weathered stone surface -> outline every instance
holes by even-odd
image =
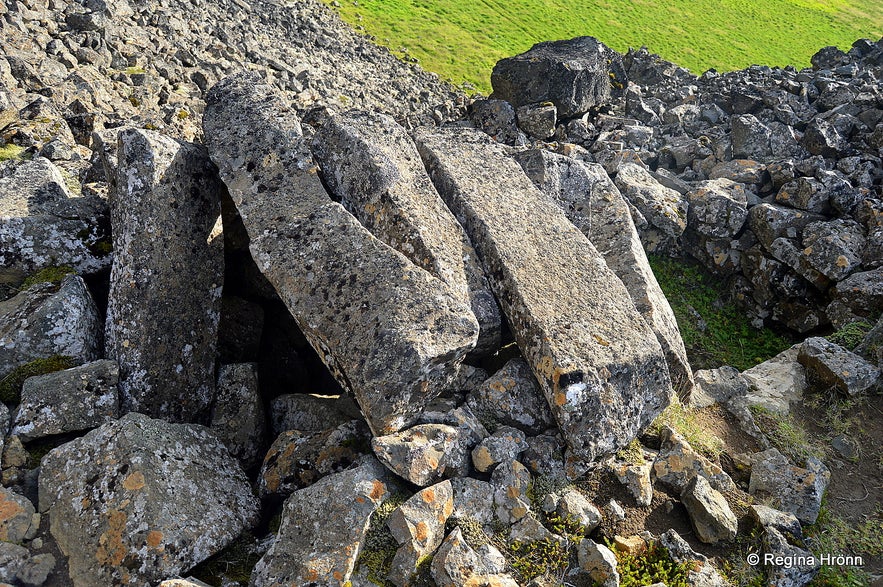
[[[218,373],[216,398],[210,426],[232,455],[239,459],[245,468],[249,468],[257,464],[263,456],[265,429],[265,418],[263,404],[259,389],[257,367],[256,363],[241,363],[221,366]]]
[[[616,476],[619,481],[629,492],[640,506],[648,506],[652,503],[653,491],[651,477],[651,472],[653,469],[654,460],[642,459],[642,462],[636,463],[624,461],[614,458],[609,464],[610,468]]]
[[[825,387],[834,387],[839,391],[850,396],[862,393],[872,388],[880,377],[880,370],[876,367],[859,356],[822,337],[814,337],[806,340],[800,345],[800,349],[797,359],[806,368],[811,380]]]
[[[690,569],[687,574],[689,584],[695,587],[728,587],[732,585],[722,577],[711,562],[706,556],[696,552],[689,545],[673,528],[659,536],[659,542],[668,552],[673,561],[680,564],[689,563]]]
[[[517,459],[527,447],[524,433],[514,428],[504,426],[497,429],[494,434],[483,439],[471,452],[472,462],[477,471],[484,473],[488,472],[500,463]]]
[[[367,452],[369,443],[369,433],[364,423],[354,420],[328,430],[317,432],[292,430],[281,433],[274,441],[265,455],[258,480],[258,491],[261,497],[275,496],[286,497],[294,491],[307,487],[324,477],[345,470],[360,458],[363,453]]]
[[[82,273],[94,273],[109,266],[111,259],[109,255],[109,231],[106,202],[96,197],[74,197],[68,189],[59,169],[47,159],[40,157],[19,163],[11,174],[0,177],[0,277],[23,276],[50,266],[67,265]]]
[[[194,578],[190,577],[185,579],[169,579],[160,583],[158,587],[210,587],[205,583]]]
[[[699,409],[716,404],[725,405],[731,398],[745,396],[748,392],[748,383],[735,368],[730,366],[724,366],[716,369],[700,370],[694,374],[696,384],[691,395],[690,406]]]
[[[768,248],[773,241],[780,237],[795,239],[800,237],[805,226],[811,222],[825,220],[823,216],[816,214],[766,203],[762,203],[749,209],[749,226],[763,246]]]
[[[531,476],[529,472],[520,462],[513,460],[498,466],[494,471],[491,478],[491,483],[494,488],[494,506],[497,517],[505,523],[511,524],[523,518],[530,510],[530,500],[527,494],[531,481]]]
[[[258,505],[238,464],[209,430],[199,425],[171,424],[132,412],[48,453],[42,460],[39,481],[39,510],[49,515],[51,533],[69,561],[70,575],[74,586],[121,585],[141,586],[187,570],[220,550],[258,520]]]
[[[696,475],[687,485],[681,493],[681,500],[687,510],[693,527],[702,542],[713,544],[722,541],[728,541],[735,538],[738,527],[738,521],[723,496],[711,486],[704,476]]]
[[[526,512],[528,513],[513,523],[508,533],[509,543],[529,544],[546,541],[559,543],[563,547],[566,543],[566,539],[548,530],[539,520],[533,512]]]
[[[517,124],[523,131],[532,137],[543,140],[554,136],[557,120],[557,110],[554,104],[547,104],[534,104],[522,106],[516,110]]]
[[[120,368],[120,388],[123,412],[134,411],[175,421],[193,421],[207,415],[215,394],[214,366],[223,274],[222,238],[210,238],[220,215],[219,193],[222,187],[203,147],[177,141],[154,132],[129,129],[119,134],[117,183],[111,210],[114,246],[106,327],[107,357],[117,361]]]
[[[25,441],[51,435],[87,430],[117,419],[119,415],[118,367],[114,361],[100,360],[74,368],[27,379],[23,384],[21,400],[11,432]]]
[[[783,560],[793,561],[793,564],[781,565],[767,565],[766,570],[767,584],[771,585],[791,587],[801,587],[810,583],[816,576],[822,567],[810,551],[791,544],[786,537],[777,529],[773,527],[767,527],[764,533],[762,547],[764,556],[771,556],[774,560],[779,557]]]
[[[691,228],[704,235],[716,238],[728,238],[737,235],[742,228],[748,216],[746,191],[743,185],[726,179],[719,179],[702,182],[685,195],[689,202],[688,224]]]
[[[621,56],[592,37],[579,37],[569,40],[538,43],[525,53],[497,61],[491,76],[491,83],[494,91],[493,96],[507,101],[517,107],[542,102],[552,102],[561,117],[573,117],[610,101],[612,94],[611,73],[621,71]]]
[[[613,552],[603,544],[599,544],[586,537],[580,542],[578,550],[578,558],[580,569],[589,575],[591,580],[605,587],[618,587],[620,583],[620,576],[617,570],[617,561]]]
[[[425,170],[413,142],[404,129],[387,115],[352,110],[343,115],[329,117],[312,141],[312,149],[330,191],[351,214],[376,237],[447,284],[453,294],[471,308],[479,323],[480,331],[474,354],[493,353],[500,345],[501,314],[466,234],[439,196]]]
[[[678,326],[671,308],[650,267],[629,210],[629,206],[601,166],[543,150],[538,149],[521,152],[515,157],[527,175],[541,191],[553,197],[573,224],[582,231],[604,257],[606,263],[623,282],[637,309],[654,332],[664,351],[674,388],[684,397],[692,387],[692,373]]]
[[[530,434],[537,434],[554,427],[555,421],[540,387],[527,362],[520,358],[510,360],[498,371],[483,382],[479,388],[467,397],[468,404],[480,419],[500,425],[512,426]]]
[[[57,565],[55,559],[51,554],[40,554],[31,556],[28,549],[10,542],[0,541],[0,578],[1,584],[9,587],[23,585],[29,587],[38,587],[44,584]]]
[[[804,254],[813,267],[833,281],[841,281],[858,268],[862,261],[862,255],[866,241],[862,230],[859,224],[851,220],[838,219],[827,222],[817,222],[809,224],[804,228],[803,237]]]
[[[748,382],[749,390],[746,396],[747,405],[757,405],[778,414],[784,415],[789,413],[791,403],[800,401],[808,387],[804,368],[798,361],[799,345],[795,345],[772,358],[743,372],[742,377]]]
[[[772,448],[752,456],[752,465],[749,489],[749,493],[761,499],[769,498],[776,509],[793,514],[804,524],[811,524],[815,522],[819,513],[822,496],[830,479],[830,473],[823,463],[814,457],[810,457],[807,461],[805,469],[792,465],[788,461],[777,449]]]
[[[471,436],[464,431],[445,424],[420,424],[409,429],[388,435],[372,438],[371,445],[379,460],[392,471],[416,485],[426,486],[439,481],[444,478],[468,473],[469,461],[469,451],[472,447]]]
[[[76,275],[68,275],[59,287],[48,283],[37,284],[9,299],[0,302],[0,378],[6,375],[14,368],[38,359],[59,355],[69,357],[76,363],[90,362],[99,358],[101,335],[101,326],[96,305],[83,280]]]
[[[776,259],[787,265],[798,274],[816,287],[819,291],[825,291],[831,284],[830,278],[815,267],[807,253],[813,253],[813,249],[799,248],[797,242],[784,237],[778,237],[767,247],[771,255]]]
[[[868,333],[861,342],[855,349],[855,353],[865,358],[878,366],[878,368],[883,369],[883,315]]]
[[[19,543],[26,539],[33,539],[39,525],[39,516],[35,517],[35,509],[33,505],[27,498],[4,487],[0,487],[0,541]]]
[[[625,163],[619,167],[615,179],[615,183],[625,198],[639,210],[649,223],[658,228],[665,234],[671,237],[676,237],[683,233],[687,225],[688,201],[684,196],[677,192],[660,184],[646,169],[633,163]]]
[[[339,204],[332,201],[321,185],[303,139],[299,122],[270,88],[251,75],[243,74],[226,79],[209,91],[204,126],[207,144],[251,237],[250,250],[260,268],[277,290],[311,345],[343,386],[354,394],[373,432],[381,435],[400,430],[416,420],[424,405],[439,393],[452,378],[461,359],[474,347],[479,325],[468,307],[448,293],[447,286],[371,235],[362,225]]]
[[[772,527],[783,533],[788,533],[798,539],[802,539],[802,528],[799,520],[793,514],[777,510],[761,504],[752,504],[749,509],[749,513],[756,523],[763,528]]]
[[[734,490],[736,486],[732,479],[718,466],[705,457],[696,452],[689,444],[684,437],[670,427],[664,427],[662,434],[662,440],[659,454],[654,464],[654,470],[657,480],[679,492],[684,491],[694,477],[700,476],[706,479],[714,489],[725,492]]]
[[[454,508],[451,516],[460,519],[473,518],[482,524],[489,524],[493,517],[493,487],[490,483],[469,477],[455,478],[451,480]]]
[[[412,579],[422,558],[435,552],[444,539],[445,525],[454,508],[453,492],[450,481],[444,481],[416,493],[392,513],[387,521],[387,525],[396,541],[400,545],[393,559],[389,579],[399,587],[412,584]]]
[[[562,518],[572,520],[579,524],[583,528],[585,536],[589,534],[602,522],[602,515],[600,510],[592,503],[587,499],[585,495],[576,489],[571,488],[564,491],[560,496],[557,503],[556,511]]]
[[[871,318],[883,311],[883,266],[873,270],[854,273],[838,284],[831,291],[832,302],[826,309],[827,315],[835,327],[839,328],[853,321]]]
[[[307,431],[322,431],[342,424],[352,419],[353,415],[346,413],[339,397],[313,395],[309,394],[284,394],[273,399],[270,406],[270,418],[272,426],[272,433],[277,436],[283,432],[290,430]]]
[[[572,465],[577,469],[584,463],[628,444],[667,404],[672,389],[661,347],[629,298],[628,292],[585,236],[568,221],[552,200],[538,191],[515,163],[484,135],[468,129],[420,130],[415,140],[439,192],[466,228],[512,328],[521,351],[537,377],[572,452]]]
[[[455,528],[446,538],[436,553],[431,564],[431,571],[432,577],[438,587],[466,587],[479,585],[489,587],[518,587],[518,583],[508,575],[488,572],[487,565],[482,559],[466,542],[459,528]]]
[[[520,459],[532,473],[552,478],[560,479],[565,477],[564,451],[565,443],[559,434],[544,434],[527,438],[527,448]]]
[[[828,194],[821,182],[814,178],[808,177],[800,177],[783,185],[776,194],[776,202],[806,211],[818,213],[827,213],[831,211]]]
[[[734,159],[727,161],[723,161],[715,165],[708,174],[709,180],[723,179],[727,179],[732,181],[750,185],[763,185],[765,177],[769,177],[767,170],[767,166],[750,159]]]
[[[750,159],[765,161],[771,156],[770,137],[771,133],[770,129],[751,114],[745,114],[731,118],[732,130],[732,142],[733,154],[734,158]]]
[[[358,467],[330,476],[306,488],[296,492],[285,502],[281,524],[274,543],[254,568],[250,583],[251,587],[268,587],[282,585],[340,586],[348,581],[352,573],[373,513],[389,496],[387,472],[373,457],[367,457]]]

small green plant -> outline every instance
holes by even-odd
[[[37,359],[15,368],[0,380],[0,401],[14,404],[20,401],[22,386],[27,378],[46,374],[71,368],[75,365],[73,358],[61,355],[57,355],[47,358]]]
[[[657,435],[661,432],[663,425],[667,425],[683,436],[692,447],[703,455],[713,459],[720,453],[724,445],[723,440],[707,430],[700,420],[697,410],[685,406],[675,398],[670,404],[654,421],[648,429],[648,433]]]
[[[6,144],[0,145],[0,161],[17,160],[21,160],[25,158],[24,155],[26,149],[17,145],[9,143],[11,144]]]
[[[617,459],[636,465],[643,465],[645,462],[643,448],[638,439],[636,437],[629,445],[618,452],[616,454]]]
[[[857,347],[874,326],[867,321],[855,321],[844,326],[827,337],[828,340],[846,349],[851,351]]]
[[[782,415],[776,414],[761,406],[749,406],[757,425],[764,433],[773,445],[776,448],[794,462],[802,463],[809,457],[823,458],[827,455],[825,447],[816,440],[812,436],[792,415]]]
[[[558,535],[563,537],[574,544],[578,544],[586,534],[586,527],[582,525],[576,517],[571,515],[563,516],[556,512],[552,512],[544,515],[544,524],[549,530]]]
[[[246,530],[242,535],[221,552],[202,563],[192,571],[194,577],[210,585],[226,584],[230,582],[237,582],[241,584],[248,584],[253,570],[261,556],[254,547],[256,542],[255,537]]]
[[[688,574],[694,568],[690,562],[676,563],[672,560],[665,548],[655,542],[651,542],[643,553],[631,554],[616,549],[612,541],[608,541],[607,545],[615,554],[617,561],[617,570],[620,575],[620,587],[642,587],[656,583],[662,582],[668,587],[689,587]]]
[[[27,277],[22,284],[20,289],[25,290],[35,285],[42,283],[60,284],[66,275],[74,274],[75,270],[71,266],[64,265],[62,266],[49,266]]]
[[[879,507],[861,523],[852,523],[835,514],[824,501],[819,515],[815,523],[805,529],[805,534],[811,538],[812,551],[818,555],[825,553],[849,553],[867,558],[883,556],[883,543],[880,539],[883,534],[883,508]],[[870,583],[870,575],[858,566],[837,566],[825,565],[811,584],[814,587],[862,587]]]
[[[525,583],[538,576],[562,576],[570,564],[570,547],[555,539],[548,538],[543,540],[526,543],[516,541],[510,544],[508,548],[510,564],[520,579]]]
[[[376,509],[371,518],[368,532],[365,538],[363,547],[356,564],[356,569],[362,568],[367,570],[366,577],[372,582],[381,587],[395,587],[387,578],[391,569],[392,560],[398,548],[398,544],[387,527],[387,521],[392,513],[408,498],[404,495],[394,494]]]
[[[481,524],[478,520],[471,516],[455,517],[451,516],[446,523],[445,534],[451,533],[455,527],[459,528],[464,539],[471,548],[476,549],[488,543],[489,540],[483,529]]]

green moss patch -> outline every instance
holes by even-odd
[[[24,156],[26,149],[17,145],[11,144],[0,145],[0,161],[17,160],[21,160],[25,158]]]
[[[25,290],[37,284],[44,283],[60,284],[65,276],[76,273],[72,267],[64,265],[65,266],[51,266],[43,269],[27,277],[22,284],[20,289]]]
[[[27,378],[46,374],[71,368],[76,365],[73,358],[61,355],[56,355],[51,357],[38,359],[17,367],[0,380],[0,401],[7,403],[16,403],[20,401],[22,385]]]
[[[688,573],[694,569],[691,563],[675,563],[670,557],[665,548],[655,542],[651,543],[643,553],[637,554],[631,554],[617,550],[612,542],[607,545],[614,553],[617,559],[617,567],[621,580],[620,587],[642,587],[656,583],[663,583],[668,587],[688,587],[692,584],[688,580]]]

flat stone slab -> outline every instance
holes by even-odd
[[[460,361],[476,344],[479,326],[469,306],[450,293],[449,287],[370,234],[341,204],[332,201],[319,180],[314,162],[302,137],[300,123],[269,87],[252,74],[241,74],[223,80],[208,93],[204,127],[207,145],[249,234],[251,253],[261,271],[272,283],[313,348],[346,390],[352,391],[375,436],[395,432],[415,422],[425,405],[453,379]]]
[[[414,143],[403,128],[388,115],[361,111],[351,111],[342,115],[330,117],[313,139],[312,148],[329,190],[373,235],[446,283],[454,294],[471,307],[479,323],[480,333],[474,354],[486,354],[496,351],[500,345],[501,314],[468,237],[438,194],[426,172]]]
[[[565,216],[553,199],[541,193],[506,153],[486,135],[470,128],[420,129],[415,139],[437,189],[466,229],[501,304],[524,357],[537,378],[556,419],[570,446],[573,472],[586,462],[624,447],[659,414],[669,401],[671,386],[664,355],[654,334],[635,308],[625,287],[587,238]]]

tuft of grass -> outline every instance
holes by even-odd
[[[744,315],[734,303],[728,299],[719,279],[702,270],[698,265],[679,260],[657,256],[647,256],[653,271],[674,312],[693,369],[706,369],[729,365],[743,371],[772,357],[791,346],[792,342],[768,328],[758,329],[752,327]]]
[[[832,334],[826,337],[830,341],[848,350],[852,351],[861,343],[864,338],[873,327],[873,325],[865,321],[856,321],[847,324]]]
[[[626,447],[616,453],[616,457],[620,460],[636,465],[643,465],[645,461],[642,445],[636,437],[627,447]]]
[[[71,368],[76,365],[73,358],[61,355],[56,355],[51,357],[38,359],[15,368],[0,380],[0,402],[16,404],[20,402],[22,386],[25,380],[30,377],[42,375]]]
[[[748,406],[757,425],[770,441],[773,446],[795,463],[803,463],[808,457],[813,456],[823,460],[826,455],[826,448],[809,433],[791,414],[784,416],[776,414],[761,406]]]
[[[0,145],[0,161],[21,160],[25,158],[24,156],[26,149],[17,145],[9,143],[11,144],[6,144]]]
[[[254,547],[257,540],[249,531],[244,531],[240,536],[226,548],[216,555],[199,564],[192,572],[193,577],[210,585],[228,584],[232,582],[244,585],[248,584],[253,570],[261,556]]]
[[[20,289],[25,290],[35,285],[42,283],[60,284],[64,277],[70,274],[74,274],[75,270],[71,266],[64,265],[62,266],[53,266],[47,267],[27,277],[22,284]]]
[[[868,556],[883,557],[883,543],[880,539],[883,534],[883,507],[879,507],[860,524],[851,523],[836,514],[823,502],[818,518],[815,524],[805,528],[805,535],[811,539],[811,549],[814,554],[832,553],[858,555],[866,559]],[[859,567],[846,567],[825,565],[811,584],[814,587],[858,587],[870,584],[870,575]]]
[[[649,434],[658,436],[661,432],[663,426],[667,425],[683,436],[696,451],[714,460],[724,447],[724,443],[721,438],[706,430],[699,416],[698,411],[685,406],[678,399],[673,399],[669,406],[657,417],[647,430]]]

